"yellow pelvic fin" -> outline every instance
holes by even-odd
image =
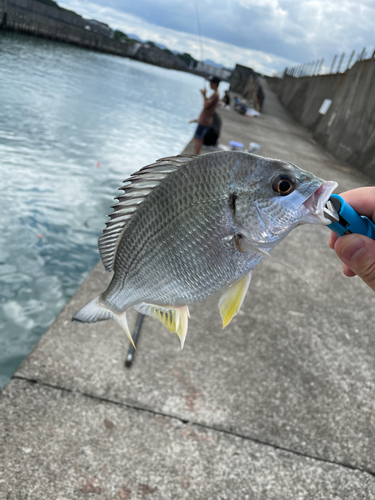
[[[245,276],[225,290],[219,301],[218,305],[222,319],[223,323],[223,329],[227,326],[235,315],[237,315],[241,307],[247,292],[251,279],[251,272]]]
[[[173,333],[177,333],[180,339],[182,351],[186,337],[188,325],[188,317],[190,317],[189,311],[187,305],[179,307],[169,306],[161,306],[143,303],[134,306],[138,311],[149,316],[157,319]]]

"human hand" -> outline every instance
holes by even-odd
[[[201,88],[201,92],[203,96],[206,96],[206,88],[202,89]]]
[[[358,234],[352,234],[343,236],[339,238],[335,233],[331,232],[329,243],[330,247],[335,250],[337,255],[343,262],[343,272],[346,276],[351,277],[357,275],[371,288],[375,291],[375,241],[365,236]],[[366,216],[373,221],[375,221],[375,187],[365,187],[348,191],[340,195],[346,201],[361,215]]]
[[[190,123],[194,123],[198,122],[198,119],[192,119],[190,120],[189,121],[189,125]]]

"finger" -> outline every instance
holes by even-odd
[[[375,291],[375,241],[360,234],[349,234],[351,235],[342,236],[336,241],[334,249],[339,257],[348,268],[355,274],[362,278],[363,281]]]
[[[340,196],[352,206],[360,215],[365,215],[375,222],[375,187],[364,187],[342,193]]]
[[[334,249],[334,246],[338,238],[337,234],[332,231],[331,232],[328,244],[331,249]]]
[[[347,266],[344,262],[342,266],[343,274],[348,277],[353,277],[357,275]]]

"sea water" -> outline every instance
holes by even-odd
[[[128,59],[87,50],[73,46],[17,34],[0,32],[0,177],[1,181],[0,214],[0,388],[7,381],[99,259],[97,240],[103,229],[118,189],[129,174],[159,158],[180,153],[193,135],[195,125],[189,125],[187,120],[197,117],[203,103],[199,90],[203,85],[202,79],[190,74],[168,70]]]

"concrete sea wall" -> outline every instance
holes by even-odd
[[[93,33],[85,29],[85,20],[80,16],[55,8],[46,6],[33,0],[0,0],[0,20],[2,20],[1,28],[41,36],[63,42],[75,44],[85,47],[129,57],[135,55],[139,44],[133,45],[119,42],[110,38]]]
[[[73,12],[47,6],[35,0],[0,0],[0,29],[15,31],[51,39],[121,56],[134,58],[148,63],[157,65],[167,68],[188,71],[188,67],[182,60],[155,47],[137,42],[133,44],[120,41],[93,31],[90,26],[90,22]]]
[[[337,157],[346,161],[375,179],[375,59],[367,59],[356,63],[351,69],[342,74],[313,76],[298,78],[287,76],[277,82],[273,80],[272,85],[276,90],[282,103],[298,121],[311,130],[315,139]],[[327,113],[323,115],[318,112],[325,98],[330,99],[332,103]]]

